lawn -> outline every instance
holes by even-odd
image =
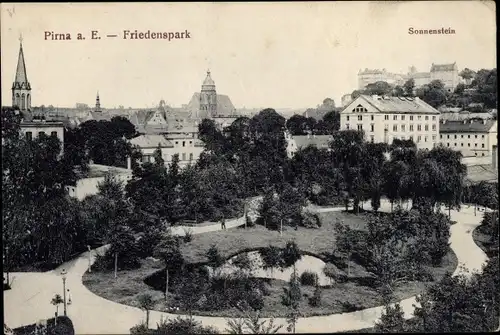
[[[186,261],[190,263],[207,262],[206,253],[212,244],[216,245],[222,257],[227,258],[242,250],[266,247],[273,245],[279,247],[284,247],[287,241],[294,240],[299,248],[304,251],[313,253],[321,257],[325,253],[329,253],[333,252],[335,243],[335,234],[334,227],[337,220],[346,222],[352,229],[367,230],[366,220],[364,215],[356,215],[343,212],[330,212],[326,213],[319,213],[318,215],[323,225],[319,228],[309,228],[299,227],[297,231],[290,227],[284,227],[282,237],[278,231],[269,230],[264,227],[259,225],[249,228],[241,228],[224,231],[211,232],[193,236],[193,240],[189,244],[185,244],[181,247],[181,251]]]
[[[240,228],[226,231],[194,235],[192,241],[182,245],[182,251],[187,262],[195,263],[206,261],[205,252],[215,243],[223,257],[228,257],[242,250],[253,248],[266,247],[270,244],[283,247],[289,239],[294,239],[301,250],[319,255],[333,251],[335,242],[334,223],[341,219],[354,229],[366,229],[365,216],[339,212],[319,213],[322,227],[317,229],[300,228],[296,231],[290,228],[284,231],[282,237],[277,233],[258,226],[246,229]],[[140,269],[127,271],[120,271],[116,280],[111,272],[98,272],[86,273],[83,278],[83,283],[93,292],[107,299],[131,306],[138,306],[137,295],[150,292],[156,302],[155,310],[164,311],[167,306],[174,307],[180,306],[174,293],[169,292],[166,303],[164,293],[147,285],[143,280],[163,268],[162,262],[149,258],[144,260]],[[381,295],[373,288],[351,281],[337,283],[331,287],[322,289],[321,305],[317,307],[308,306],[308,297],[312,296],[314,288],[309,286],[302,286],[302,299],[299,310],[305,316],[332,314],[379,306],[383,304]],[[281,304],[281,295],[287,282],[279,280],[265,280],[268,294],[264,294],[264,307],[260,314],[264,317],[275,317],[286,316],[288,310]],[[405,282],[397,285],[394,289],[394,302],[416,295],[434,282]],[[451,250],[444,258],[441,267],[428,267],[436,282],[447,272],[453,272],[457,266],[457,258]],[[240,312],[235,309],[218,311],[192,311],[196,315],[219,316],[237,316]],[[361,266],[351,262],[351,274],[361,273],[366,270]],[[178,313],[187,313],[181,309]]]
[[[490,257],[495,256],[493,255],[498,255],[498,244],[495,243],[491,241],[490,235],[485,232],[487,228],[486,226],[482,225],[475,228],[472,233],[473,239],[476,244]]]

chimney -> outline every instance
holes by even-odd
[[[470,123],[473,124],[474,122],[473,118],[472,120],[471,118]]]
[[[487,121],[486,119],[483,119],[483,123],[484,125],[488,122]]]
[[[466,124],[467,122],[466,118],[465,120],[464,118],[463,123]]]

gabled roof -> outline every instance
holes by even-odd
[[[469,120],[447,120],[441,123],[439,129],[439,133],[451,133],[472,132],[487,133],[491,131],[494,126],[496,128],[496,120],[489,120],[471,119]]]
[[[139,136],[131,139],[130,142],[132,145],[136,145],[141,148],[156,148],[160,145],[162,147],[174,147],[174,145],[162,135],[139,135]]]
[[[439,114],[439,111],[417,97],[413,98],[386,96],[377,96],[361,95],[347,106],[341,113],[351,112],[351,110],[359,104],[365,102],[369,104],[380,112],[383,113],[398,113],[431,114]]]
[[[456,62],[455,63],[449,64],[432,64],[430,72],[447,71],[452,71],[457,69]]]

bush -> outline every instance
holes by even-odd
[[[145,258],[153,255],[155,249],[161,239],[161,235],[158,230],[154,229],[146,230],[146,232],[142,233],[137,242],[138,253],[140,257]]]
[[[181,335],[188,334],[218,334],[219,332],[214,328],[210,326],[203,326],[201,322],[196,321],[191,318],[186,318],[176,317],[178,318],[167,320],[161,321],[157,326],[157,330],[152,333],[155,334],[177,334]]]
[[[55,319],[53,318],[47,320],[46,327],[35,324],[33,324],[13,329],[13,333],[16,335],[27,335],[42,334],[45,328],[45,334],[64,335],[74,335],[75,333],[73,323],[68,317],[62,316],[57,317],[57,325],[55,325]]]
[[[300,277],[300,283],[303,285],[313,286],[317,285],[318,281],[318,275],[314,272],[308,271],[306,271],[302,273]]]
[[[317,214],[310,211],[306,209],[304,209],[301,214],[301,225],[307,228],[317,228],[321,227],[321,222]]]
[[[136,325],[130,329],[130,334],[135,335],[142,335],[153,334],[156,332],[153,330],[148,328],[144,322],[137,325]]]
[[[186,243],[188,243],[192,241],[193,237],[193,230],[189,228],[185,228],[187,229],[184,229],[184,233],[185,233],[183,237],[183,241]]]
[[[321,289],[319,285],[316,287],[312,297],[309,298],[309,305],[313,307],[317,307],[321,305]]]
[[[139,251],[132,247],[124,254],[118,254],[118,259],[117,266],[118,270],[128,270],[140,268],[141,264],[139,256]],[[115,262],[115,254],[113,246],[102,255],[97,253],[93,267],[97,270],[103,271],[110,270],[114,270]]]

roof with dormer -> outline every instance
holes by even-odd
[[[496,120],[482,119],[470,119],[468,120],[446,120],[441,123],[439,129],[439,133],[459,133],[463,132],[484,133],[488,133],[491,131],[496,129]]]
[[[130,142],[133,145],[135,145],[141,148],[156,148],[159,146],[163,148],[164,147],[174,147],[173,143],[167,139],[162,135],[155,135],[149,134],[151,135],[140,135],[137,137],[131,139]]]
[[[26,66],[25,63],[23,49],[22,44],[21,42],[20,46],[17,66],[15,80],[13,84],[13,89],[25,89],[30,90],[31,88],[27,78]]]

